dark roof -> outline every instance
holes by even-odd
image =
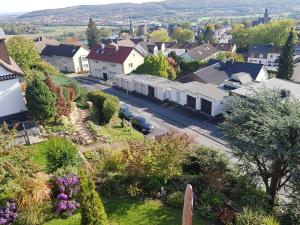
[[[70,58],[72,58],[77,52],[81,47],[82,46],[77,45],[73,45],[61,44],[57,46],[48,45],[45,47],[41,53],[41,55],[46,56],[60,56]]]
[[[230,79],[233,74],[242,73],[246,73],[250,75],[253,80],[256,80],[259,73],[264,66],[263,64],[256,64],[240,62],[236,62],[230,61],[224,62],[217,60],[210,60],[207,67],[199,70],[189,75],[183,77],[178,81],[185,83],[193,81],[196,81],[206,83],[211,83],[217,85],[222,85],[225,81]]]
[[[98,44],[92,48],[91,51],[87,57],[89,59],[97,60],[102,61],[114,63],[123,64],[130,54],[134,48],[133,47],[129,47],[113,45],[102,45]]]
[[[198,46],[200,45],[196,42],[177,42],[175,43],[171,46],[168,47],[171,49],[185,49],[189,50]]]
[[[187,51],[187,54],[191,56],[194,60],[204,60],[212,56],[218,52],[218,49],[217,49],[212,45],[208,43],[206,43],[194,48]]]
[[[249,47],[248,56],[252,58],[260,58],[259,55],[262,54],[263,54],[263,58],[267,58],[267,54],[270,53],[280,53],[281,51],[280,47],[276,46],[272,44],[256,44]]]
[[[230,43],[219,43],[214,46],[220,51],[232,51],[233,47],[234,49],[234,44]]]
[[[142,38],[131,38],[130,40],[137,45],[138,44],[141,42],[146,41]]]
[[[108,45],[112,43],[117,43],[118,41],[118,39],[117,38],[113,39],[107,38],[109,39],[101,39],[101,44]]]

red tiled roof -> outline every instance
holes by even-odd
[[[108,45],[103,48],[102,49],[102,45],[98,44],[91,49],[91,51],[87,57],[89,59],[95,60],[108,62],[120,64],[123,64],[130,54],[134,48],[132,47],[118,46],[112,45]]]
[[[4,40],[0,40],[0,60],[1,60],[9,64],[10,64],[10,60],[6,47]]]

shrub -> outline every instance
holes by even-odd
[[[280,225],[277,220],[273,217],[272,216],[268,216],[264,218],[263,221],[263,225]],[[298,221],[299,223],[299,220]]]
[[[58,214],[62,214],[67,215],[69,216],[73,214],[76,209],[81,205],[75,201],[79,191],[79,181],[78,177],[73,174],[69,174],[69,175],[62,177],[56,177],[55,181],[56,189],[58,190],[58,194],[56,198],[57,199],[56,204],[56,211]]]
[[[184,193],[182,192],[174,192],[167,196],[166,200],[166,204],[170,206],[171,207],[178,208],[182,208],[182,207],[184,203]]]
[[[198,206],[198,210],[197,210],[201,216],[211,219],[215,217],[214,210],[221,202],[221,200],[220,196],[216,192],[209,190],[204,190],[203,192],[198,195],[196,195],[196,199]]]
[[[55,75],[59,74],[59,72],[54,66],[50,64],[45,62],[46,61],[40,61],[36,62],[33,66],[32,64],[31,69],[35,70],[40,71],[45,74],[48,74]]]
[[[95,107],[99,110],[95,110],[97,111],[101,114],[99,116],[101,120],[101,121],[106,123],[110,122],[111,118],[119,111],[119,100],[118,98],[100,91],[94,91],[88,93],[88,99],[93,102]]]
[[[16,203],[14,201],[10,201],[6,203],[5,206],[0,206],[0,224],[5,225],[10,225],[16,220],[17,216],[18,216],[17,211]]]
[[[80,193],[81,213],[81,224],[84,225],[107,225],[109,224],[105,210],[103,205],[101,199],[98,194],[95,190],[95,186],[93,180],[86,175],[85,173],[81,173],[80,181],[81,185]]]
[[[264,216],[260,211],[256,212],[248,208],[244,208],[242,212],[237,214],[235,224],[238,225],[262,225],[262,222],[264,218]]]
[[[39,225],[43,224],[51,219],[52,215],[52,205],[49,203],[44,203],[40,204],[36,204],[28,206],[20,211],[20,212],[17,219],[16,224],[21,225]]]
[[[233,208],[226,204],[223,204],[217,208],[216,216],[217,216],[218,223],[224,225],[228,225],[233,223],[235,216],[235,210],[233,210]]]
[[[143,190],[139,187],[139,183],[137,182],[133,183],[135,184],[130,184],[127,190],[128,193],[130,197],[137,197],[143,194]]]
[[[78,150],[76,147],[70,140],[59,137],[51,139],[48,143],[48,148],[46,153],[47,161],[47,169],[50,173],[54,172],[58,169],[67,167],[72,166],[77,166],[79,163],[79,157]]]
[[[51,190],[49,186],[48,180],[48,176],[44,173],[40,173],[35,175],[35,177],[23,177],[19,179],[19,184],[21,188],[21,190],[17,192],[17,204],[19,209],[21,209],[28,206],[41,203],[45,201],[50,199],[50,196]]]
[[[294,199],[293,200],[289,205],[288,203],[288,205],[286,209],[285,208],[285,212],[282,216],[281,219],[281,224],[288,225],[298,225],[300,220],[300,201],[299,197]]]

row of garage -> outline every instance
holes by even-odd
[[[229,94],[228,92],[214,85],[210,84],[205,84],[197,82],[181,83],[174,81],[155,76],[134,74],[132,75],[121,75],[117,76],[115,82],[117,87],[121,88],[130,92],[133,92],[156,99],[163,102],[168,101],[184,106],[196,111],[200,111],[211,116],[215,116],[220,114],[225,111],[225,103],[226,99]]]

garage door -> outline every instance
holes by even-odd
[[[213,103],[209,101],[204,99],[201,99],[201,111],[202,111],[210,115],[211,115],[212,104]]]
[[[154,87],[150,86],[148,86],[148,96],[154,98],[155,96],[155,92]]]
[[[187,106],[193,109],[196,109],[196,98],[195,98],[191,96],[187,95]]]

